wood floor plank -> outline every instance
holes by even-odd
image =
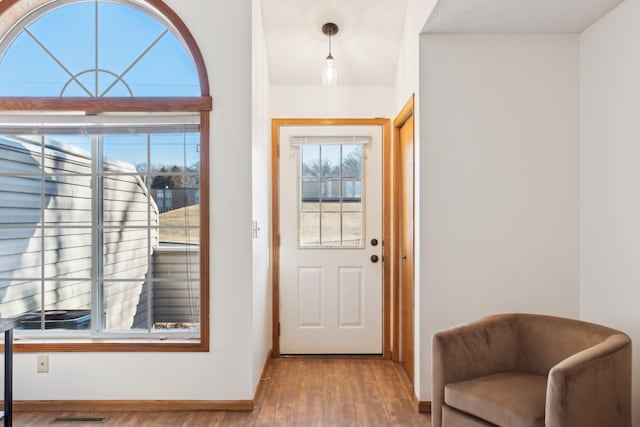
[[[324,416],[325,426],[354,427],[358,425],[356,421],[356,411],[354,403],[344,403],[342,404],[326,404],[324,407]]]
[[[397,363],[388,360],[367,358],[329,357],[284,357],[270,360],[254,401],[255,410],[247,412],[228,411],[120,412],[68,413],[58,412],[14,413],[14,427],[39,427],[43,426],[64,427],[139,427],[151,426],[192,427],[263,426],[292,427],[320,426],[324,427],[365,426],[430,426],[430,416],[418,413],[413,397],[413,388]],[[84,417],[105,417],[104,423],[86,423],[72,422],[51,424],[56,418],[69,416]]]
[[[379,404],[371,403],[355,403],[356,423],[359,426],[376,426],[383,427],[392,426],[385,408]]]
[[[424,419],[425,417],[418,413],[417,410],[416,405],[411,402],[405,401],[391,401],[389,402],[385,402],[385,408],[387,411],[389,421],[392,425],[405,426],[424,425]]]
[[[294,397],[293,411],[291,424],[295,426],[323,426],[324,419],[323,414],[324,397],[323,386],[324,381],[322,374],[324,367],[324,360],[317,358],[303,358],[301,361],[296,382],[297,393]]]
[[[222,425],[227,426],[254,426],[256,422],[258,414],[256,410],[252,411],[225,411],[225,416],[222,422]]]
[[[256,418],[255,426],[263,427],[270,426],[274,425],[274,422],[276,410],[276,404],[268,403],[258,408],[255,408],[254,411],[258,411],[258,415]]]
[[[403,384],[403,380],[396,366],[384,363],[379,363],[373,370],[380,392],[383,397],[384,404],[388,415],[389,422],[393,425],[398,425],[407,426],[414,425],[418,419],[416,411],[416,407],[411,395],[412,390],[407,388],[405,393],[398,392],[397,384]]]
[[[200,411],[196,412],[190,412],[183,425],[185,427],[192,426],[215,427],[220,427],[224,425],[223,422],[225,416],[225,412],[221,411]]]
[[[353,402],[353,393],[350,385],[351,375],[351,369],[348,364],[341,360],[333,359],[328,359],[325,368],[325,381],[324,383],[325,397],[327,405],[334,403],[337,404],[345,404],[343,403]]]
[[[278,401],[276,405],[276,410],[274,416],[274,426],[290,426],[292,417],[293,409],[293,403],[291,402]]]

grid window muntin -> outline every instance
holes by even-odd
[[[152,197],[147,197],[146,215],[147,219],[145,227],[105,223],[99,210],[104,202],[102,198],[104,187],[100,184],[104,179],[113,178],[140,179],[140,173],[130,172],[118,173],[106,165],[101,152],[102,136],[91,136],[92,154],[88,156],[91,160],[91,173],[74,173],[58,172],[46,173],[46,158],[51,156],[52,149],[60,148],[60,144],[52,143],[47,136],[36,137],[31,135],[21,141],[31,147],[30,154],[36,156],[38,167],[45,163],[45,168],[39,168],[40,172],[24,172],[17,176],[14,171],[0,171],[0,180],[11,179],[19,179],[40,180],[40,219],[35,226],[38,231],[40,247],[40,275],[35,277],[20,277],[20,282],[40,282],[40,303],[43,308],[47,305],[47,301],[42,299],[42,295],[46,296],[52,283],[75,283],[91,281],[92,319],[91,331],[78,331],[96,337],[111,335],[106,327],[104,316],[105,299],[103,293],[105,286],[113,283],[141,282],[141,278],[133,279],[121,276],[116,280],[109,279],[104,273],[104,263],[99,262],[99,257],[106,255],[99,250],[105,236],[112,232],[143,231],[147,233],[148,266],[152,265],[151,234],[158,235],[162,229],[186,231],[185,236],[189,236],[189,230],[199,231],[199,221],[194,225],[187,225],[183,227],[154,225],[148,222],[153,205]],[[92,212],[91,223],[48,223],[46,192],[47,184],[60,179],[84,180],[93,188],[90,192]],[[90,266],[85,265],[84,274],[53,278],[47,277],[52,273],[46,270],[53,264],[46,259],[48,253],[46,249],[47,235],[52,232],[59,233],[67,232],[91,234],[92,252],[92,262]],[[181,281],[187,283],[189,291],[193,293],[193,284],[199,285],[199,277],[193,277],[193,268],[188,267],[188,276],[166,279],[144,277],[143,285],[153,285]],[[175,337],[193,337],[195,321],[191,321],[191,326],[182,331],[172,331],[164,329],[159,332],[164,336],[168,333]],[[141,334],[140,328],[135,328],[125,336],[147,336],[158,332],[148,320],[147,334]],[[16,228],[28,231],[30,227],[18,224],[4,222],[0,227],[3,231]],[[199,182],[200,173],[180,171],[181,178],[192,178]],[[151,167],[142,174],[145,182],[151,182],[155,173]],[[71,153],[77,157],[70,156],[66,159],[76,160],[81,151],[73,149],[66,150],[65,155]],[[191,309],[193,320],[199,320],[199,306]],[[13,281],[14,277],[4,277],[0,272],[0,281]],[[150,150],[152,137],[148,134],[147,154]],[[33,149],[40,137],[39,152]],[[64,260],[58,259],[56,268],[63,265]],[[35,331],[27,331],[27,336],[33,336]],[[164,176],[173,176],[168,172],[158,174]],[[47,329],[47,338],[52,335]],[[57,248],[65,251],[71,248]],[[181,243],[189,245],[189,241]],[[188,258],[195,257],[191,253]],[[152,298],[148,298],[149,305]]]
[[[329,249],[342,248],[347,249],[364,247],[365,209],[365,199],[364,195],[365,181],[364,168],[365,144],[340,144],[336,143],[322,144],[306,143],[299,145],[298,166],[298,247],[302,249]],[[336,237],[332,240],[324,240],[322,236],[331,233]],[[312,242],[307,238],[312,234],[317,234],[317,240]],[[352,229],[352,239],[347,238],[348,230]],[[311,155],[314,150],[317,155]]]

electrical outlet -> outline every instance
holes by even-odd
[[[37,355],[37,372],[40,373],[48,373],[49,371],[49,355],[47,354]]]

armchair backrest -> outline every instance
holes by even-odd
[[[513,314],[518,323],[518,365],[520,370],[541,375],[547,375],[552,367],[568,357],[604,341],[609,337],[620,332],[600,325],[576,320],[542,315],[520,314]]]

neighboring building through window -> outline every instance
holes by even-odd
[[[207,148],[208,113],[211,103],[199,51],[177,17],[160,15],[171,11],[157,1],[54,1],[29,13],[0,40],[0,270],[0,316],[22,318],[22,337],[154,338],[200,339],[194,349],[207,348],[208,302],[200,297],[208,294],[207,268],[201,268],[200,259],[208,254],[208,239],[199,238],[208,228],[208,197],[200,201],[200,190],[208,188]]]

